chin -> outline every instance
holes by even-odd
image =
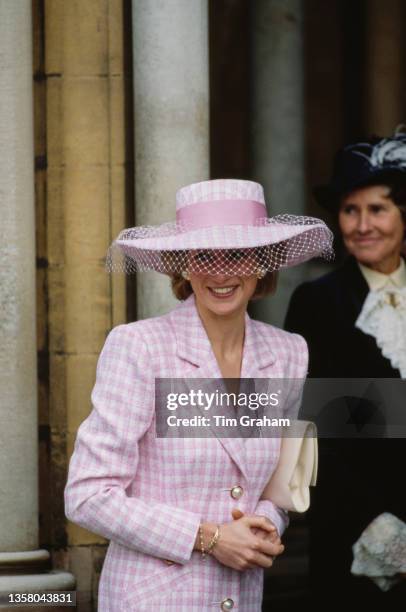
[[[208,300],[205,304],[206,308],[212,312],[212,313],[220,316],[224,316],[232,314],[237,312],[245,308],[244,304],[238,300],[227,302],[221,303],[213,302],[212,300]]]
[[[208,309],[214,314],[218,315],[219,316],[225,316],[233,314],[237,312],[242,309],[241,305],[235,305],[229,304],[217,305],[210,304],[209,306],[208,304]]]
[[[367,256],[364,254],[360,255],[355,255],[356,258],[359,263],[368,267],[372,266],[377,265],[381,262],[381,258],[371,255],[372,256]]]
[[[384,257],[382,253],[376,251],[376,249],[372,250],[362,249],[364,250],[353,250],[351,253],[355,258],[358,262],[366,266],[377,265],[381,262]]]

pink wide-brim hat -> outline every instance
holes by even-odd
[[[106,264],[110,270],[124,270],[128,272],[151,269],[164,273],[179,272],[189,267],[210,273],[215,268],[214,273],[224,272],[252,274],[258,270],[271,271],[279,268],[292,266],[318,256],[331,259],[333,255],[332,247],[333,235],[324,222],[316,218],[286,214],[268,217],[262,185],[252,181],[232,179],[220,179],[191,184],[180,189],[176,195],[176,221],[156,226],[141,226],[123,230],[110,247]],[[201,254],[197,263],[196,252],[213,250],[217,254],[204,262]]]

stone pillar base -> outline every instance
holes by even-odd
[[[4,552],[0,553],[0,575],[7,573],[13,574],[18,573],[27,573],[44,572],[50,569],[50,553],[44,549],[37,549],[39,550],[34,550],[14,552]]]
[[[16,574],[0,575],[0,593],[8,592],[12,593],[17,592],[37,592],[47,590],[74,590],[76,583],[75,577],[70,573],[63,570],[52,570],[48,572],[35,574]]]
[[[44,550],[33,550],[35,551],[14,552],[0,553],[0,595],[11,593],[36,593],[46,591],[70,591],[75,590],[76,582],[75,577],[70,573],[66,571],[49,569],[50,561],[50,555],[48,551]],[[28,606],[8,606],[6,603],[0,602],[0,609],[12,612],[17,612],[20,610],[27,610]],[[55,610],[65,610],[70,609],[65,606],[63,607],[35,606],[36,612]]]

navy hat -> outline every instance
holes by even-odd
[[[375,138],[368,142],[363,142],[349,145],[340,150],[335,157],[332,176],[328,184],[315,187],[313,191],[315,198],[320,205],[331,210],[335,210],[341,198],[355,189],[374,184],[380,179],[384,180],[401,173],[406,177],[406,133],[396,133],[392,138]]]

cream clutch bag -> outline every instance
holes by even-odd
[[[310,494],[309,487],[316,485],[318,462],[317,431],[314,423],[307,421],[295,421],[289,428],[289,436],[294,432],[297,437],[290,437],[284,436],[281,440],[280,455],[278,464],[260,499],[269,499],[282,509],[298,512],[305,512],[310,506]]]

